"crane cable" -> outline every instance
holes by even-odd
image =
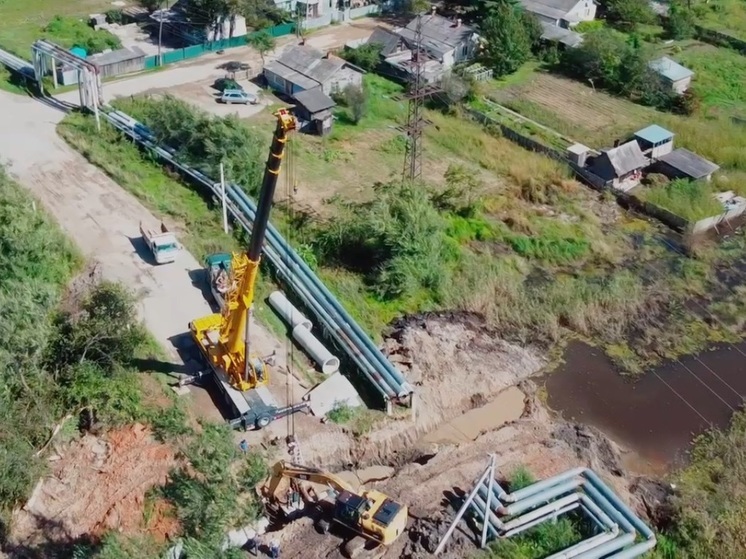
[[[292,234],[294,219],[294,193],[296,189],[295,172],[294,142],[292,135],[286,139],[288,143],[286,147],[287,160],[285,168],[285,197],[288,202],[288,208],[289,218],[286,232],[287,246],[285,257],[285,263],[289,270],[292,282],[295,275],[295,267],[290,256],[291,246],[293,241]],[[294,345],[291,339],[292,335],[292,330],[291,335],[285,338],[286,348],[286,388],[287,406],[295,405],[294,390],[292,379],[292,368],[294,364]],[[295,438],[295,414],[291,413],[286,416],[287,420],[287,439],[297,445]]]

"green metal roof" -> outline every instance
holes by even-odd
[[[205,260],[206,268],[223,265],[227,270],[230,266],[232,255],[227,252],[220,252],[222,253],[217,253],[207,256]]]

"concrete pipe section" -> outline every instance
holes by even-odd
[[[330,375],[338,371],[340,366],[340,360],[335,356],[307,329],[301,323],[292,330],[292,337],[319,366],[323,374]]]
[[[275,291],[269,295],[268,301],[270,305],[283,320],[290,325],[291,329],[301,326],[310,331],[312,328],[312,322],[300,312],[297,308],[292,305],[281,291]]]

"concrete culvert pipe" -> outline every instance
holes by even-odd
[[[338,371],[340,364],[339,359],[330,352],[310,331],[301,324],[292,329],[292,337],[321,368],[322,373],[329,375]]]
[[[289,324],[292,330],[297,326],[301,326],[309,331],[312,329],[312,322],[306,317],[286,299],[283,293],[279,291],[275,291],[269,295],[269,303],[285,322]]]

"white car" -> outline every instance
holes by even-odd
[[[248,93],[242,90],[233,89],[224,91],[218,101],[227,104],[257,104],[258,100],[256,96],[250,93]]]

